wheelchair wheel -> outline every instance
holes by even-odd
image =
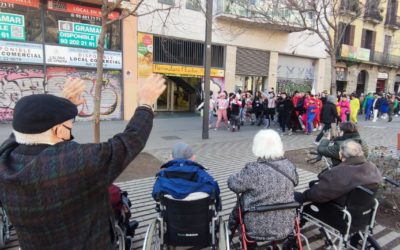
[[[230,250],[229,237],[227,226],[227,225],[220,217],[219,224],[219,232],[218,245],[218,249],[221,250]]]
[[[372,250],[372,249],[377,250],[381,250],[381,248],[379,244],[372,236],[368,236],[367,239],[365,250],[369,249]],[[362,240],[361,236],[357,234],[358,235],[354,235],[351,239],[351,246],[357,248],[362,247]]]
[[[4,225],[3,220],[1,217],[0,220],[1,218],[0,223],[0,248],[1,250],[4,246],[5,248],[5,239],[6,234],[5,223]]]
[[[164,248],[162,244],[161,245],[160,234],[160,224],[158,220],[156,219],[152,221],[147,230],[144,241],[143,246],[143,250],[163,250]]]
[[[128,250],[130,249],[125,249],[125,236],[124,232],[118,224],[116,224],[115,227],[115,235],[117,242],[116,240],[115,249],[118,250]]]

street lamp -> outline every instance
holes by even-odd
[[[213,4],[213,0],[206,0],[206,10],[205,17],[206,15],[205,46],[205,54],[204,59],[205,57],[204,72],[204,97],[203,116],[203,120],[202,139],[209,139],[209,113],[210,93],[210,89],[211,57],[211,52],[212,44],[211,46],[212,34],[212,18]]]

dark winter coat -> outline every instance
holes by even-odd
[[[82,144],[72,141],[58,143],[54,145],[22,145],[17,143],[13,135],[8,140],[4,142],[0,149],[0,198],[10,218],[17,233],[21,249],[28,250],[39,250],[55,249],[60,250],[83,249],[114,249],[111,240],[111,219],[113,215],[110,203],[108,188],[144,147],[152,128],[153,120],[153,113],[150,108],[139,107],[123,132],[116,135],[106,142],[95,144]]]
[[[374,99],[373,105],[373,109],[377,109],[380,110],[382,105],[382,98],[378,98],[376,101],[376,103]],[[375,106],[374,104],[375,102]]]
[[[321,122],[325,124],[337,123],[335,122],[338,120],[340,120],[340,118],[337,111],[336,105],[330,102],[326,102],[325,106],[324,104],[323,106],[320,114],[321,116]]]
[[[293,105],[291,100],[287,98],[286,99],[279,102],[278,102],[277,106],[277,110],[279,114],[279,116],[283,115],[285,116],[289,116],[293,109]]]
[[[345,141],[350,139],[355,141],[361,144],[364,154],[365,157],[368,157],[368,146],[363,140],[362,141],[358,132],[355,133],[351,133],[345,134],[342,136],[334,138],[332,142],[326,139],[321,140],[321,141],[317,149],[318,153],[322,155],[331,159],[333,164],[333,166],[335,166],[341,163],[339,156],[340,147]]]
[[[369,161],[367,161],[365,157],[352,157],[343,162],[339,165],[319,175],[319,181],[303,193],[305,201],[311,201],[319,203],[322,203],[330,201],[334,201],[342,205],[345,197],[349,192],[358,186],[377,187],[382,181],[382,177],[376,165]]]

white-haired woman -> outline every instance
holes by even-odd
[[[267,205],[292,202],[294,201],[294,188],[298,183],[298,176],[295,165],[284,157],[283,145],[279,134],[273,130],[262,130],[255,135],[252,148],[253,153],[258,159],[254,162],[247,163],[239,173],[232,175],[228,178],[228,186],[233,192],[242,194],[240,202],[242,208],[247,208],[262,205]],[[247,234],[251,239],[259,241],[265,241],[280,240],[286,238],[293,230],[295,219],[295,210],[283,210],[279,211],[263,212],[259,213],[249,212],[244,215],[244,222],[246,226]],[[234,208],[229,219],[229,228],[233,231],[237,228],[238,222],[237,209]]]

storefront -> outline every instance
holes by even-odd
[[[159,73],[167,76],[167,87],[165,91],[160,97],[155,106],[155,111],[189,112],[194,112],[196,108],[201,102],[204,96],[204,68],[200,66],[191,66],[183,64],[177,64],[156,62],[153,58],[161,58],[156,53],[161,50],[153,47],[160,45],[154,44],[154,38],[152,34],[138,33],[138,70],[139,78],[144,78],[153,73]],[[215,94],[225,89],[224,76],[224,70],[220,68],[211,68],[211,77],[210,88]],[[181,48],[177,47],[175,51],[178,53]],[[198,64],[202,64],[201,60]],[[163,49],[167,50],[168,48]]]
[[[254,94],[258,91],[265,91],[267,83],[268,78],[269,66],[270,54],[268,51],[264,51],[245,48],[237,48],[236,59],[235,85],[236,90],[249,91]]]
[[[385,72],[378,72],[378,77],[376,85],[376,92],[378,93],[382,93],[386,91],[386,87],[389,75]]]
[[[277,92],[285,92],[290,95],[297,91],[302,92],[306,92],[310,91],[314,88],[315,90],[314,78],[315,80],[315,64],[313,59],[298,57],[283,55],[280,54],[278,60],[278,69],[277,74],[278,78],[277,83]]]
[[[61,93],[63,83],[67,77],[79,77],[85,79],[87,86],[84,96],[86,102],[79,107],[78,120],[90,120],[93,114],[93,105],[94,87],[96,76],[97,42],[101,28],[101,10],[97,6],[77,4],[55,0],[42,1],[38,0],[1,0],[0,7],[0,80],[3,84],[0,90],[0,121],[11,121],[14,105],[21,97],[34,94],[48,93],[57,95]],[[106,38],[106,50],[104,58],[105,73],[101,107],[102,119],[122,119],[122,77],[121,26],[119,21],[109,27]],[[114,12],[109,15],[109,19],[118,18],[119,12]]]

